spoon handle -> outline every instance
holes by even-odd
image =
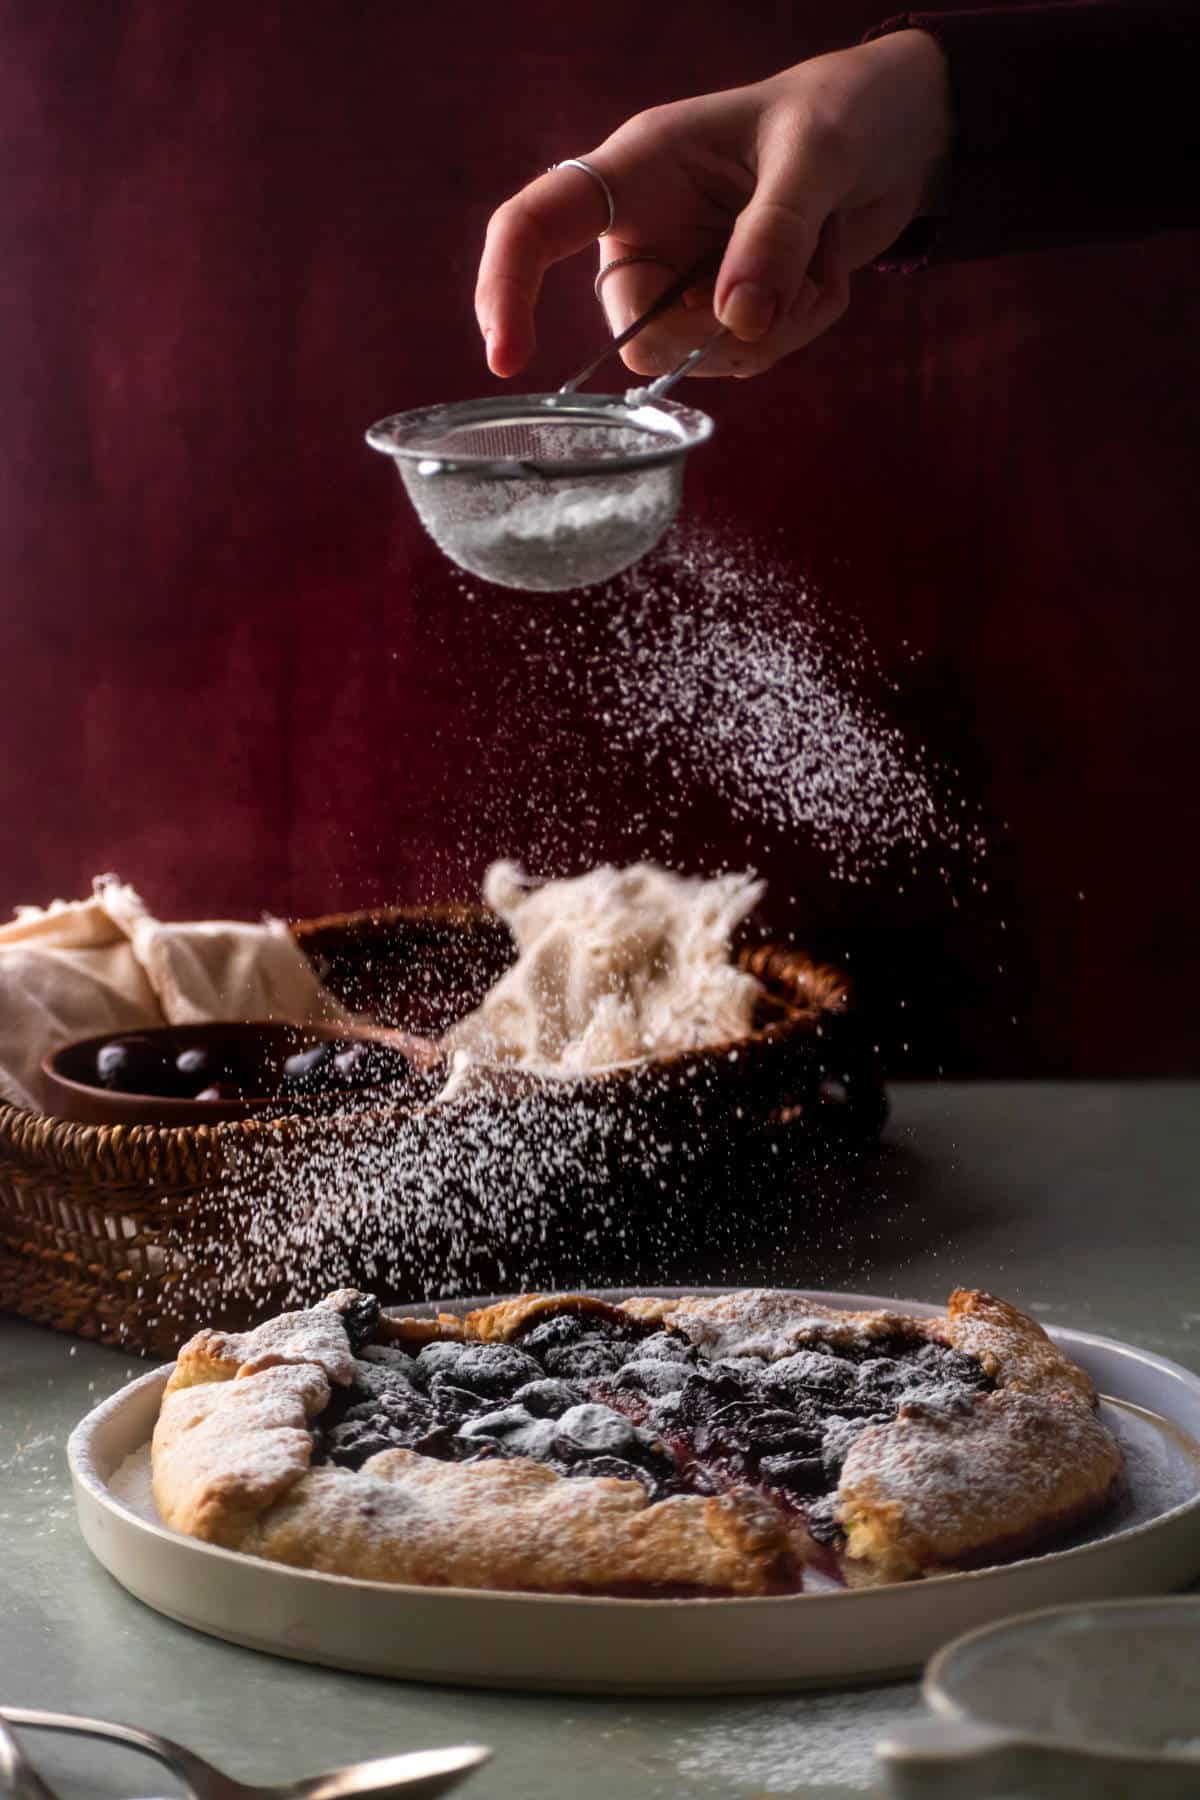
[[[895,1728],[875,1748],[881,1783],[878,1792],[888,1800],[989,1800],[998,1795],[1045,1795],[1057,1800],[1163,1800],[1195,1800],[1197,1765],[1156,1755],[1095,1750],[1026,1737],[967,1720],[916,1719]]]
[[[8,1800],[55,1800],[54,1794],[28,1761],[19,1743],[6,1728],[4,1722],[0,1718],[0,1793]]]
[[[125,1743],[152,1756],[175,1771],[196,1800],[242,1800],[249,1791],[182,1746],[158,1735],[128,1724],[42,1710],[7,1706],[0,1709],[0,1721],[32,1728],[67,1732]]]

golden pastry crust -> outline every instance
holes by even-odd
[[[315,1363],[276,1365],[248,1373],[240,1379],[202,1374],[194,1385],[188,1385],[188,1371],[177,1368],[168,1382],[152,1441],[153,1488],[156,1505],[164,1522],[178,1531],[233,1548],[260,1514],[301,1481],[309,1470],[314,1439],[307,1425],[328,1403],[330,1388],[323,1372]]]
[[[381,1315],[377,1332],[380,1341],[398,1344],[416,1353],[428,1343],[459,1340],[465,1337],[464,1322],[458,1315],[440,1313],[435,1317],[390,1318],[386,1315]]]
[[[941,1408],[912,1401],[902,1406],[893,1424],[869,1428],[851,1446],[838,1489],[850,1577],[895,1580],[975,1565],[1032,1547],[1100,1510],[1109,1498],[1123,1464],[1118,1444],[1098,1416],[1095,1386],[1036,1323],[1007,1303],[981,1291],[955,1290],[940,1334],[950,1347],[975,1357],[996,1385],[993,1391],[975,1395],[965,1408]]]
[[[839,1481],[839,1509],[846,1536],[846,1573],[853,1583],[901,1580],[984,1564],[1038,1545],[1101,1509],[1122,1466],[1118,1446],[1093,1409],[1061,1391],[1043,1398],[1004,1388],[976,1396],[965,1412],[943,1411],[916,1403],[903,1406],[894,1424],[868,1428],[851,1447]]]
[[[1087,1374],[1058,1348],[1040,1326],[1009,1303],[981,1291],[956,1289],[949,1298],[943,1340],[959,1351],[976,1357],[986,1372],[1003,1388],[1030,1394],[1072,1394],[1090,1409],[1096,1405],[1096,1389]]]
[[[184,1347],[166,1389],[152,1449],[155,1500],[167,1525],[215,1543],[298,1566],[374,1580],[551,1592],[763,1594],[786,1579],[790,1552],[821,1554],[798,1521],[763,1493],[743,1485],[719,1495],[679,1494],[653,1503],[640,1482],[605,1475],[568,1477],[525,1457],[450,1463],[398,1448],[373,1455],[359,1469],[312,1467],[312,1430],[335,1385],[352,1382],[356,1364],[342,1316],[364,1297],[342,1291],[308,1312],[286,1314],[246,1334],[200,1333]],[[1120,1471],[1120,1449],[1098,1417],[1094,1385],[1036,1323],[1002,1300],[974,1290],[955,1290],[943,1315],[915,1318],[893,1311],[847,1312],[770,1289],[724,1295],[632,1298],[616,1304],[583,1294],[525,1295],[468,1313],[424,1320],[381,1316],[371,1336],[415,1351],[433,1341],[511,1344],[537,1323],[564,1313],[687,1335],[703,1358],[780,1360],[810,1346],[839,1346],[859,1357],[885,1355],[898,1344],[939,1344],[975,1359],[993,1385],[988,1391],[948,1390],[901,1402],[894,1420],[861,1428],[844,1457],[835,1512],[845,1535],[842,1568],[852,1585],[940,1573],[1032,1547],[1103,1506]]]
[[[750,1491],[709,1498],[680,1496],[652,1505],[640,1483],[616,1479],[566,1480],[544,1466],[522,1458],[467,1464],[446,1464],[406,1450],[390,1450],[369,1459],[357,1473],[331,1467],[315,1470],[249,1524],[236,1547],[269,1559],[363,1579],[430,1585],[542,1592],[602,1592],[672,1588],[749,1595],[764,1593],[786,1542],[774,1511]]]
[[[182,1346],[169,1384],[171,1388],[225,1380],[282,1364],[316,1364],[332,1382],[346,1386],[353,1380],[354,1360],[340,1315],[345,1304],[359,1297],[354,1290],[337,1290],[313,1309],[283,1313],[246,1333],[224,1333],[205,1329]]]

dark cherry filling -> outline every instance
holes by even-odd
[[[974,1358],[917,1338],[837,1344],[818,1341],[773,1364],[751,1356],[716,1361],[703,1356],[682,1332],[563,1312],[534,1324],[515,1344],[433,1342],[413,1356],[403,1349],[369,1343],[379,1306],[366,1300],[344,1315],[356,1359],[355,1382],[332,1398],[316,1432],[315,1459],[355,1469],[381,1450],[400,1447],[451,1462],[520,1455],[545,1463],[564,1476],[613,1476],[641,1481],[652,1501],[682,1493],[712,1493],[747,1483],[758,1487],[803,1521],[812,1539],[832,1549],[840,1542],[835,1491],[847,1453],[864,1428],[893,1420],[903,1404],[957,1407],[993,1385]]]

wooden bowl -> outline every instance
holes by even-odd
[[[189,1126],[303,1113],[330,1104],[327,1098],[280,1091],[279,1076],[284,1059],[321,1042],[381,1043],[400,1052],[409,1064],[412,1080],[388,1085],[385,1093],[397,1102],[430,1095],[429,1082],[419,1079],[438,1063],[437,1047],[408,1033],[369,1026],[298,1024],[275,1021],[205,1023],[112,1032],[70,1041],[47,1054],[41,1065],[51,1111],[57,1117],[83,1124]],[[239,1098],[200,1099],[184,1096],[117,1091],[97,1084],[94,1075],[97,1054],[104,1045],[134,1038],[150,1040],[173,1058],[186,1048],[202,1047],[247,1074],[261,1091]],[[363,1095],[363,1090],[338,1089],[336,1098],[344,1105]]]

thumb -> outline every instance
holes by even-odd
[[[793,128],[777,130],[765,146],[756,191],[737,219],[720,268],[714,292],[714,308],[718,321],[744,342],[762,338],[785,314],[794,317],[816,303],[819,289],[808,273],[824,227],[836,204],[831,182],[821,172],[819,156]]]

